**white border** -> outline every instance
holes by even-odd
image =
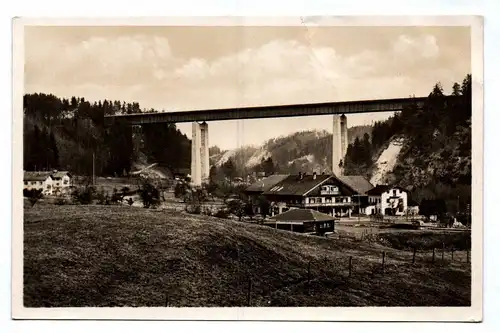
[[[22,219],[23,209],[20,187],[22,181],[22,98],[24,91],[23,73],[24,55],[23,26],[28,25],[214,25],[222,26],[241,25],[302,25],[304,20],[299,17],[265,18],[261,17],[208,17],[190,18],[186,17],[152,18],[117,18],[95,19],[74,18],[40,19],[18,19],[14,20],[13,55],[13,159],[12,180],[13,184],[12,265],[12,316],[17,319],[135,319],[156,320],[160,319],[179,320],[281,320],[304,321],[482,321],[482,268],[483,250],[482,246],[483,154],[483,19],[477,16],[439,16],[417,17],[401,16],[351,17],[317,17],[312,25],[361,25],[365,26],[380,25],[391,26],[395,25],[406,26],[471,26],[472,69],[473,81],[473,179],[472,211],[474,220],[472,234],[472,306],[468,308],[424,308],[391,307],[385,308],[367,307],[361,308],[202,308],[46,308],[38,309],[22,307],[22,250],[23,240]]]

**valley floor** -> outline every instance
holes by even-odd
[[[136,207],[110,206],[43,205],[25,209],[24,234],[24,306],[30,307],[133,306],[167,306],[183,307],[206,306],[442,306],[469,306],[471,294],[471,266],[465,259],[465,251],[456,252],[453,262],[448,255],[442,260],[438,252],[434,262],[428,252],[417,253],[415,263],[412,262],[413,251],[393,248],[375,243],[302,235],[258,225],[164,210],[150,210]],[[351,275],[349,278],[349,263],[351,257]],[[382,252],[386,254],[382,268]]]

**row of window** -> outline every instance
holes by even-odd
[[[44,182],[42,181],[24,181],[24,185],[43,185]],[[69,181],[68,180],[64,180],[63,183],[63,185],[68,185],[69,183]],[[60,185],[60,182],[57,182],[53,185],[58,186]],[[50,187],[50,185],[47,186]]]
[[[324,202],[323,199],[324,198],[318,197],[316,198],[312,197],[310,198],[308,198],[308,202],[311,203],[349,203],[350,201],[350,197],[343,197],[325,198]]]

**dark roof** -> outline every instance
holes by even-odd
[[[374,187],[364,176],[360,176],[356,175],[347,176],[341,175],[343,176],[336,176],[338,179],[350,187],[355,191],[360,194],[364,194],[368,191],[374,188]]]
[[[33,172],[25,171],[23,177],[25,182],[26,181],[44,181],[49,177],[51,177],[51,172]]]
[[[60,179],[65,176],[71,177],[70,173],[67,171],[55,171],[57,172],[53,172],[51,175],[53,179]]]
[[[273,187],[275,185],[283,180],[289,176],[288,174],[278,174],[276,175],[271,175],[256,182],[247,187],[246,191],[249,192],[263,192],[267,191]]]
[[[371,195],[380,195],[385,192],[392,189],[396,189],[396,188],[404,191],[407,192],[407,190],[399,186],[381,185],[377,185],[377,186],[366,192],[366,194]]]
[[[301,196],[318,186],[325,181],[332,177],[331,175],[316,175],[316,178],[312,175],[306,175],[301,178],[299,175],[290,175],[265,192],[262,194],[269,195],[290,195]]]
[[[302,222],[325,221],[335,221],[334,217],[314,210],[308,209],[291,209],[291,210],[275,216],[270,219],[278,221],[297,222]]]

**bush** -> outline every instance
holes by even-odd
[[[28,189],[24,189],[23,192],[23,196],[28,198],[29,201],[31,205],[32,208],[38,201],[40,199],[43,197],[42,190],[33,189],[29,190]]]
[[[60,197],[56,199],[55,204],[58,205],[63,205],[67,204],[67,200],[65,198],[61,197]]]
[[[215,217],[220,218],[227,219],[229,217],[229,213],[228,211],[224,209],[221,209],[217,211],[214,215]]]
[[[97,204],[104,205],[108,205],[110,204],[110,200],[109,195],[103,190],[101,190],[97,192],[96,191],[95,198],[97,200]]]
[[[154,186],[151,182],[147,181],[145,181],[141,187],[139,191],[139,194],[143,203],[144,208],[156,208],[160,203],[160,193],[157,187]]]
[[[93,186],[87,185],[86,186],[78,188],[77,188],[73,191],[72,196],[75,202],[81,204],[85,205],[90,204],[93,202],[96,192],[95,188]]]
[[[186,211],[187,212],[191,214],[197,214],[197,215],[201,214],[202,208],[200,204],[198,203],[190,203],[192,204],[187,204],[185,209]]]

